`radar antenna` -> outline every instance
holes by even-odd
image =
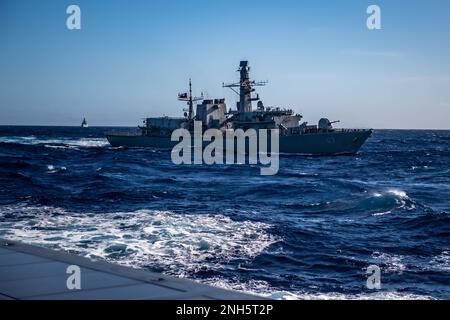
[[[254,87],[265,86],[269,81],[256,81],[250,80],[249,72],[251,67],[248,65],[248,61],[241,61],[239,69],[236,71],[240,72],[240,82],[236,83],[222,84],[224,88],[229,88],[238,95],[241,97],[237,105],[238,112],[252,112],[252,101],[259,101],[260,99],[258,93],[256,97],[252,97],[251,94],[255,91]],[[239,92],[234,89],[239,87]]]

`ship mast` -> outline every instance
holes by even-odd
[[[248,65],[248,61],[241,61],[240,66],[238,70],[240,73],[240,83],[223,84],[223,87],[229,88],[239,95],[240,99],[237,104],[237,108],[239,113],[244,112],[252,112],[252,101],[256,101],[260,100],[258,93],[255,98],[251,96],[252,92],[256,91],[254,87],[261,86],[265,86],[267,83],[267,81],[262,81],[258,82],[250,80],[249,72],[251,67]],[[238,92],[233,88],[239,88],[239,92]]]
[[[192,92],[192,82],[190,78],[189,81],[189,94],[186,93],[178,95],[178,100],[183,101],[187,101],[188,106],[189,106],[187,118],[189,119],[187,120],[193,120],[195,116],[194,114],[194,110],[193,106],[194,102],[198,101],[203,100],[203,92],[202,95],[199,97],[193,97]]]
[[[192,83],[190,78],[189,80],[189,112],[188,119],[191,120],[193,119],[194,115],[193,106],[192,89]]]

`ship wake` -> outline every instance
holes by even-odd
[[[184,277],[196,272],[217,270],[230,263],[247,262],[263,252],[279,239],[269,233],[270,225],[264,223],[247,221],[234,221],[226,216],[220,215],[178,214],[167,211],[141,210],[130,212],[121,212],[100,214],[71,212],[55,207],[19,206],[3,206],[0,210],[0,237],[16,240],[71,252],[90,258],[107,260],[131,267],[146,268],[153,271],[160,271],[177,276]]]

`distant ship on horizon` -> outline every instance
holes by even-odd
[[[81,124],[81,128],[88,128],[88,124],[85,117],[84,117]]]

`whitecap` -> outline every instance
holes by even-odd
[[[404,271],[406,270],[406,265],[403,263],[404,257],[400,255],[389,254],[380,252],[374,252],[371,257],[375,260],[375,264],[378,264],[382,270],[382,272],[389,273],[395,273],[400,274]]]
[[[399,198],[404,199],[409,199],[409,198],[405,191],[400,190],[396,189],[391,189],[387,191],[389,192],[388,193],[393,195]]]
[[[84,138],[74,139],[66,138],[56,139],[54,138],[50,139],[46,139],[38,138],[35,136],[9,136],[7,137],[0,137],[0,142],[7,143],[15,143],[27,145],[37,145],[41,144],[48,148],[53,148],[58,149],[63,148],[94,147],[98,148],[110,145],[106,138]]]
[[[58,168],[53,165],[47,165],[47,172],[50,173],[55,173],[63,171],[65,171],[68,169],[64,166],[62,166]]]
[[[224,289],[240,291],[267,298],[279,300],[435,300],[434,297],[409,293],[384,290],[366,293],[350,294],[335,292],[317,292],[318,287],[310,288],[312,291],[304,290],[300,290],[286,291],[271,287],[266,281],[258,280],[251,280],[244,282],[236,282],[236,279],[222,278],[216,277],[201,281],[214,286],[224,288]]]
[[[430,269],[439,271],[450,272],[450,252],[449,250],[445,250],[440,254],[438,255],[433,257],[430,262]]]
[[[381,212],[374,213],[373,216],[382,216],[387,215],[391,213],[390,209],[389,211]]]
[[[380,193],[375,192],[374,194],[373,192],[373,196],[377,198],[382,197],[382,194]]]
[[[402,190],[393,188],[382,191],[372,192],[370,197],[367,198],[360,202],[360,205],[371,211],[373,210],[372,216],[381,216],[386,215],[392,213],[394,209],[402,209],[410,211],[416,209],[416,206],[413,200],[411,200],[406,192]]]
[[[235,221],[226,216],[215,214],[206,215],[198,214],[179,214],[167,211],[142,210],[114,213],[114,220],[109,213],[100,214],[80,213],[67,211],[61,208],[53,207],[20,206],[3,206],[0,211],[0,218],[7,214],[13,214],[17,218],[14,222],[0,223],[0,234],[7,238],[35,244],[47,245],[89,257],[98,257],[132,267],[150,267],[160,268],[169,273],[183,277],[189,273],[207,269],[213,270],[221,268],[223,264],[237,260],[250,260],[268,249],[270,245],[280,240],[268,232],[271,226],[264,223],[249,221]],[[112,257],[110,247],[125,245],[127,254]],[[20,222],[20,215],[27,216],[26,220]],[[54,241],[54,237],[60,237],[61,241]]]
[[[68,142],[65,143],[70,146],[85,147],[96,147],[96,148],[108,146],[109,142],[104,138],[80,138],[82,139],[66,141]]]

